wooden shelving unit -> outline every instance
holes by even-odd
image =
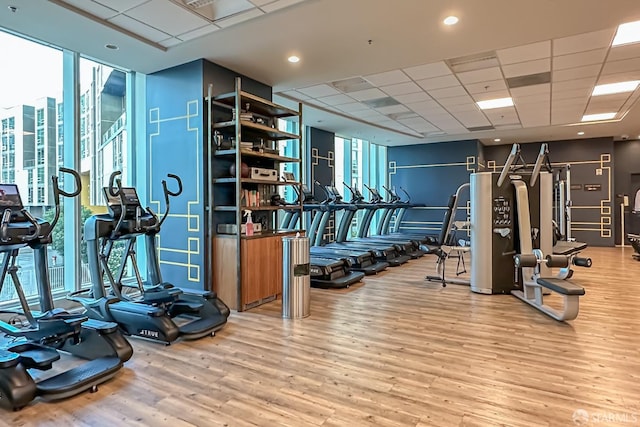
[[[299,182],[276,181],[235,176],[230,171],[243,171],[242,165],[255,167],[279,170],[281,163],[300,163],[302,159],[280,155],[278,142],[287,141],[298,144],[298,153],[302,153],[302,107],[300,103],[297,110],[282,106],[242,90],[242,80],[237,78],[235,84],[235,91],[212,97],[213,88],[210,84],[207,99],[207,139],[209,146],[209,223],[212,228],[210,249],[212,253],[213,290],[235,310],[242,311],[276,298],[282,291],[282,237],[297,232],[277,229],[276,213],[282,207],[270,205],[271,198],[282,185],[301,187]],[[263,232],[249,237],[241,233],[229,234],[217,234],[218,224],[234,224],[236,230],[241,230],[244,210],[252,210],[254,222],[262,222]],[[278,118],[295,120],[299,123],[297,135],[278,129]],[[242,197],[248,193],[257,198],[250,201]],[[255,149],[245,147],[252,144]],[[298,206],[302,213],[302,203]]]

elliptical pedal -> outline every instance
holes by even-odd
[[[120,359],[116,357],[103,357],[91,361],[37,383],[37,393],[44,398],[55,400],[70,397],[90,389],[95,392],[98,385],[112,378],[122,366]]]

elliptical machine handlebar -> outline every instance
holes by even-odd
[[[163,191],[164,195],[166,208],[164,214],[158,223],[157,221],[156,230],[157,229],[159,230],[162,224],[168,216],[170,208],[170,196],[173,197],[179,196],[183,190],[183,186],[180,177],[174,174],[169,173],[167,176],[169,178],[173,178],[177,182],[178,186],[178,190],[174,192],[168,189],[167,180],[162,180]],[[157,220],[157,216],[147,207],[147,211],[153,215]]]
[[[116,197],[120,195],[121,191],[121,180],[115,178],[123,173],[120,171],[113,171],[109,178],[108,189],[109,194],[113,197]],[[118,189],[116,190],[118,191],[114,191],[114,188]],[[114,181],[116,185],[115,187],[114,185]]]
[[[81,178],[78,172],[72,169],[60,167],[58,172],[69,174],[74,177],[74,190],[70,192],[66,191],[59,186],[59,179],[57,175],[52,176],[53,192],[55,208],[55,213],[54,218],[49,228],[48,235],[44,238],[49,238],[55,227],[59,219],[61,213],[60,200],[60,194],[64,197],[70,198],[78,196],[80,193],[82,188],[81,183]],[[29,221],[35,224],[32,216],[24,211],[23,212]]]
[[[34,225],[35,229],[34,233],[20,237],[24,241],[28,241],[36,239],[40,237],[41,226],[33,216],[25,209],[22,209],[22,213],[32,225]],[[51,233],[56,221],[54,221],[51,226],[48,233],[47,238]]]

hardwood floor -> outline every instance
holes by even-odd
[[[227,326],[214,338],[173,344],[169,347],[132,339],[136,353],[120,374],[96,392],[53,403],[36,401],[22,411],[4,414],[0,420],[3,425],[148,426],[400,426],[572,426],[574,410],[584,409],[591,415],[590,425],[640,425],[640,263],[631,259],[631,248],[589,248],[584,254],[593,257],[594,268],[577,270],[573,281],[586,287],[578,318],[570,323],[559,323],[510,295],[477,295],[462,286],[442,286],[422,280],[435,269],[432,255],[366,279],[366,283],[346,290],[312,290],[311,317],[296,321],[280,319],[280,300],[243,313],[233,313]]]

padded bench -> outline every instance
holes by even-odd
[[[585,294],[585,290],[581,287],[570,282],[566,280],[562,280],[554,278],[538,278],[536,282],[540,285],[562,295],[575,295],[580,296]]]
[[[586,243],[578,242],[562,241],[558,241],[553,248],[553,254],[558,255],[570,255],[576,252],[582,251],[582,250],[586,249],[588,245]]]

